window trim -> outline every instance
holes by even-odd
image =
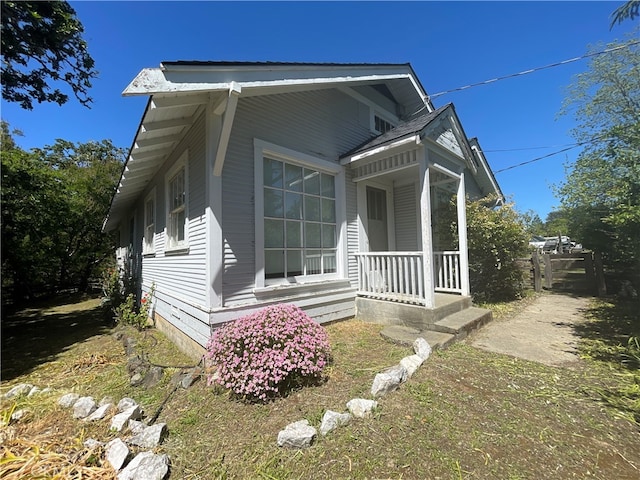
[[[346,247],[345,202],[345,176],[343,167],[337,163],[315,157],[270,143],[256,138],[254,142],[254,182],[255,216],[255,290],[271,286],[281,286],[296,285],[343,278],[346,267],[344,267]],[[304,275],[285,278],[265,279],[264,214],[264,204],[263,163],[265,157],[308,168],[334,176],[336,220],[336,272],[324,274]]]
[[[188,253],[189,245],[189,203],[188,158],[188,150],[185,150],[179,158],[167,172],[165,176],[165,196],[166,218],[166,223],[164,231],[165,235],[165,248],[164,250],[166,254],[173,254]],[[171,213],[170,184],[174,177],[184,168],[184,189],[185,193],[184,210],[184,239],[176,244],[172,244],[170,235]]]
[[[144,199],[143,208],[143,224],[144,228],[143,233],[143,256],[152,256],[156,254],[155,230],[157,223],[157,207],[156,188],[154,187]],[[153,202],[153,219],[150,220],[147,216],[148,211],[147,206],[149,202]],[[153,229],[150,240],[148,242],[148,230],[151,225]]]

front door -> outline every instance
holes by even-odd
[[[367,186],[366,190],[367,194],[367,209],[368,231],[369,247],[370,251],[389,251],[388,237],[387,216],[387,202],[385,190]]]

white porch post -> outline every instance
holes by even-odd
[[[432,229],[431,212],[430,189],[430,178],[428,160],[428,150],[424,149],[424,157],[420,163],[420,207],[421,229],[421,243],[423,259],[423,270],[425,301],[425,308],[434,308],[435,304],[434,278],[433,269],[433,252]]]
[[[461,293],[465,296],[470,296],[469,273],[468,246],[467,241],[466,203],[466,195],[464,177],[464,173],[461,173],[458,181],[457,198],[457,212],[458,228],[459,244],[460,266]]]

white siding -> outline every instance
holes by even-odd
[[[253,139],[257,138],[283,147],[326,160],[337,162],[339,156],[370,137],[369,127],[359,120],[359,105],[356,100],[337,90],[321,90],[317,91],[283,94],[260,97],[240,98],[223,171],[223,224],[224,258],[223,292],[224,304],[230,306],[257,302],[253,293],[255,278],[254,258],[255,254],[253,162]],[[352,187],[347,184],[347,198]]]
[[[166,163],[154,178],[147,191],[156,186],[156,217],[155,256],[143,256],[143,283],[145,291],[154,283],[158,297],[170,296],[175,304],[182,304],[194,306],[206,306],[205,282],[206,277],[205,236],[205,184],[204,171],[205,161],[204,118],[202,115],[194,124],[183,140],[171,155]],[[171,254],[165,252],[167,215],[165,177],[166,173],[185,150],[188,150],[188,240],[189,248],[187,253]],[[142,201],[137,209],[142,211]]]
[[[348,276],[353,288],[357,288],[358,280],[357,260],[354,254],[359,251],[359,233],[357,211],[357,184],[352,181],[353,177],[353,172],[350,168],[346,168],[346,208],[347,230],[348,269]]]
[[[407,185],[395,187],[394,192],[395,233],[396,237],[396,250],[401,251],[418,251],[418,223],[417,216],[418,208],[416,192],[416,184],[412,183]]]

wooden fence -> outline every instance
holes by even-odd
[[[555,254],[541,254],[535,251],[530,258],[517,259],[521,269],[529,275],[527,286],[539,293],[543,288],[549,290],[588,293],[600,296],[606,295],[606,287],[603,270],[601,253],[590,252]]]

